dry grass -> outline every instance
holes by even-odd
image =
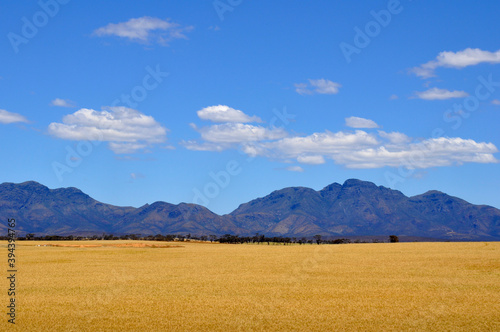
[[[183,247],[165,248],[137,247],[63,247],[35,246],[46,242],[18,242],[18,314],[16,328],[23,331],[123,331],[222,330],[227,331],[296,330],[431,331],[500,331],[500,243],[416,243],[282,246],[274,245],[231,245],[200,243],[182,243]],[[86,243],[91,245],[129,243],[134,241],[98,241]],[[7,304],[7,291],[1,291],[1,307]],[[11,329],[4,316],[0,330]],[[148,242],[148,245],[176,245],[172,243]],[[7,253],[5,241],[0,243],[0,250]],[[52,244],[81,244],[73,242]]]

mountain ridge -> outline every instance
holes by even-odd
[[[17,184],[8,182],[0,184],[0,215],[18,220],[19,233],[34,233],[40,235],[89,235],[105,233],[154,235],[159,234],[174,234],[221,235],[225,234],[252,235],[256,233],[271,235],[300,237],[318,234],[334,237],[345,237],[395,234],[405,236],[460,240],[500,239],[500,210],[487,205],[475,205],[458,198],[436,190],[430,190],[422,194],[407,197],[402,192],[357,179],[348,179],[342,184],[332,183],[319,190],[303,187],[289,187],[273,191],[269,194],[241,204],[229,214],[219,215],[200,205],[185,203],[174,204],[159,201],[139,207],[117,206],[99,202],[75,187],[51,189],[33,180]],[[6,226],[4,222],[0,227],[0,231],[6,233]]]

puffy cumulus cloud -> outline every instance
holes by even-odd
[[[464,50],[456,52],[445,51],[439,53],[436,59],[430,61],[417,67],[413,68],[409,71],[422,78],[428,78],[436,76],[434,71],[439,67],[458,68],[458,69],[483,63],[489,63],[491,64],[500,63],[500,50],[493,52],[486,51],[476,48],[474,49],[468,48]]]
[[[402,144],[406,144],[411,142],[411,138],[404,134],[399,132],[393,132],[387,133],[389,132],[381,131],[379,129],[378,133],[381,138],[387,139],[390,143],[398,145]]]
[[[419,92],[415,92],[415,96],[420,99],[429,100],[442,100],[454,98],[461,98],[469,96],[468,92],[455,90],[456,91],[451,91],[444,89],[440,89],[435,87],[425,91]]]
[[[218,105],[216,106],[212,106],[206,107],[198,111],[197,112],[198,117],[203,120],[208,120],[214,122],[220,123],[235,122],[241,123],[256,122],[263,122],[259,117],[253,116],[252,117],[239,110],[237,110],[225,105]]]
[[[190,150],[197,151],[211,151],[238,150],[252,157],[261,157],[281,162],[314,165],[324,164],[328,160],[348,168],[373,168],[390,167],[423,168],[442,166],[460,165],[464,163],[496,163],[497,161],[493,154],[499,152],[494,144],[459,138],[443,138],[426,139],[419,142],[403,133],[399,132],[387,132],[380,130],[369,132],[362,130],[330,132],[332,131],[317,132],[309,135],[293,135],[280,128],[258,126],[242,123],[227,122],[199,128],[194,123],[190,126],[202,136],[200,141],[194,140],[182,141],[181,145]],[[379,128],[373,120],[355,117],[346,118],[346,125],[356,128]],[[304,171],[300,166],[293,166],[284,168],[292,171]]]
[[[497,163],[493,153],[499,152],[492,143],[479,143],[472,140],[467,140],[460,138],[446,138],[428,139],[421,142],[411,143],[410,138],[403,134],[395,132],[391,133],[379,132],[379,136],[360,131],[353,133],[346,133],[342,132],[334,133],[318,133],[304,137],[290,137],[271,143],[262,143],[260,147],[254,145],[250,155],[260,155],[272,158],[279,157],[285,161],[295,157],[298,162],[312,164],[314,160],[320,163],[320,156],[331,159],[336,163],[349,168],[379,168],[387,166],[392,167],[404,166],[408,168],[424,168],[442,166],[460,165],[467,162],[482,163]]]
[[[5,110],[1,109],[0,110],[0,123],[5,124],[15,123],[19,122],[23,122],[28,123],[29,121],[23,116],[21,114],[9,112]]]
[[[298,83],[294,85],[296,92],[302,95],[309,94],[309,95],[314,94],[338,94],[341,84],[325,79],[308,79],[309,84],[305,83]]]
[[[194,140],[182,141],[181,145],[190,150],[199,151],[221,151],[241,146],[253,142],[278,139],[287,136],[286,131],[280,128],[268,128],[239,123],[226,123],[224,124],[215,125],[199,128],[191,126],[200,133],[204,142],[199,142]]]
[[[250,143],[262,141],[277,140],[285,137],[289,134],[282,128],[272,127],[266,127],[259,125],[252,125],[247,122],[262,122],[261,119],[255,116],[250,116],[239,110],[237,110],[225,105],[218,105],[204,108],[196,112],[200,119],[220,123],[199,128],[196,124],[191,123],[190,126],[201,135],[202,141],[190,140],[185,140],[180,142],[186,149],[197,151],[221,151],[229,149],[244,148]]]
[[[375,135],[366,133],[360,129],[353,133],[339,132],[335,133],[328,131],[321,133],[317,133],[307,136],[302,136],[288,137],[270,142],[263,142],[253,146],[254,151],[254,155],[260,155],[273,158],[290,159],[297,159],[300,155],[302,159],[305,156],[330,156],[341,153],[347,153],[352,150],[358,148],[364,148],[377,145],[379,143]],[[312,159],[305,158],[301,160],[311,161]]]
[[[380,146],[376,148],[362,149],[347,154],[337,155],[334,159],[336,163],[344,165],[349,168],[378,168],[386,166],[393,167],[398,167],[402,166],[408,169],[413,169],[446,166],[459,165],[470,162],[477,163],[495,163],[499,161],[492,155],[499,150],[491,143],[477,142],[460,138],[449,138],[441,137],[434,139],[427,139],[417,143],[413,143],[395,148],[391,149],[385,146]]]
[[[97,111],[92,109],[81,109],[72,114],[64,116],[61,123],[51,123],[48,128],[48,132],[53,136],[59,138],[69,140],[107,141],[111,150],[118,154],[133,153],[146,148],[153,144],[165,142],[167,129],[163,127],[152,117],[144,114],[136,110],[124,107],[107,107],[101,111]]]
[[[63,107],[75,107],[75,103],[73,101],[65,99],[57,98],[53,100],[52,99],[51,104],[52,106]]]
[[[345,118],[345,122],[346,126],[353,128],[377,128],[379,127],[373,120],[357,117],[352,116],[348,118]]]
[[[337,94],[339,91],[340,86],[341,88],[341,84],[324,79],[309,79],[310,84],[313,88],[314,86],[314,91],[319,94]]]
[[[166,45],[169,42],[176,39],[187,39],[186,33],[192,30],[193,26],[186,26],[184,27],[179,24],[172,22],[168,19],[164,20],[152,17],[145,16],[138,18],[133,18],[125,22],[117,23],[111,23],[103,27],[97,29],[92,33],[97,36],[114,36],[126,38],[132,41],[148,43],[149,42],[156,42],[162,45]]]
[[[222,124],[209,126],[198,129],[203,139],[210,142],[221,143],[240,143],[257,141],[268,140],[273,140],[285,137],[287,134],[285,130],[281,128],[265,128],[265,127],[239,123],[226,123]]]

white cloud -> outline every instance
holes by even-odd
[[[300,163],[305,164],[309,164],[313,165],[324,164],[325,162],[325,160],[323,156],[321,155],[301,155],[297,157],[297,161]]]
[[[494,144],[459,138],[444,138],[428,139],[418,142],[401,132],[387,132],[379,130],[375,133],[368,133],[362,130],[333,132],[327,131],[304,136],[292,135],[280,128],[268,128],[241,123],[225,123],[198,128],[194,124],[190,126],[201,134],[201,141],[190,140],[180,142],[186,149],[197,151],[222,151],[232,149],[237,149],[252,157],[262,157],[287,163],[296,162],[303,164],[316,165],[325,163],[328,158],[335,163],[350,168],[404,167],[412,169],[442,166],[460,165],[464,163],[494,163],[498,162],[493,154],[499,152]],[[375,128],[379,127],[374,121],[362,118],[351,117],[346,119],[346,125],[356,128]],[[298,165],[285,168],[291,170]]]
[[[289,171],[296,172],[302,172],[305,170],[302,167],[298,166],[291,166],[284,168]]]
[[[309,84],[305,83],[300,83],[294,84],[296,92],[302,95],[307,94],[338,94],[341,84],[324,79],[308,79]]]
[[[435,73],[435,69],[439,67],[458,68],[463,68],[469,66],[477,65],[481,63],[489,63],[491,64],[500,63],[500,50],[493,52],[485,51],[478,49],[468,48],[464,50],[456,52],[451,52],[447,51],[439,53],[435,60],[432,60],[418,67],[414,67],[410,71],[422,78],[428,78],[436,76]]]
[[[268,128],[240,123],[223,123],[225,124],[220,124],[197,128],[195,124],[191,124],[191,127],[200,133],[203,142],[199,142],[194,140],[182,141],[179,143],[189,150],[200,151],[221,151],[233,148],[243,147],[245,150],[248,143],[262,141],[275,140],[288,136],[287,132],[281,128]]]
[[[500,105],[500,100],[496,99],[495,99],[491,101],[491,104],[496,105]]]
[[[455,90],[456,91],[451,91],[444,89],[440,89],[435,87],[425,91],[419,92],[415,92],[416,97],[420,99],[429,100],[442,100],[454,98],[461,98],[466,97],[470,94],[466,93],[468,92]]]
[[[247,142],[241,146],[241,150],[248,155],[254,157],[259,156],[285,162],[296,161],[303,164],[323,164],[327,158],[348,168],[372,168],[393,167],[403,167],[411,169],[458,165],[465,163],[497,163],[498,161],[493,154],[499,152],[494,144],[459,138],[445,138],[427,139],[420,142],[412,142],[412,139],[403,133],[378,131],[378,135],[371,134],[358,130],[353,133],[338,132],[334,133],[330,132],[318,133],[303,137],[297,136],[262,142]],[[218,144],[210,142],[199,143],[195,142],[183,142],[185,147],[192,150],[219,151],[236,148],[230,144]]]
[[[345,118],[345,122],[346,126],[353,128],[377,128],[379,127],[373,120],[357,117],[352,116],[348,118]]]
[[[390,143],[398,145],[403,144],[409,143],[411,140],[411,138],[404,134],[399,132],[391,132],[389,133],[382,131],[379,130],[378,133],[380,137],[387,139]]]
[[[482,163],[497,163],[493,154],[499,151],[492,143],[479,143],[472,140],[467,140],[460,138],[446,138],[428,139],[418,143],[409,143],[406,137],[399,135],[389,135],[394,141],[400,144],[386,144],[376,140],[376,138],[361,131],[352,134],[338,133],[326,135],[323,139],[317,140],[319,133],[312,137],[298,138],[286,138],[272,144],[262,143],[264,149],[255,149],[253,156],[259,155],[271,158],[279,158],[287,160],[295,156],[299,157],[305,153],[315,153],[329,159],[348,168],[379,168],[387,166],[391,167],[424,168],[442,166],[460,165],[467,162]]]
[[[353,133],[345,132],[339,132],[335,133],[328,131],[321,133],[317,133],[307,136],[302,136],[288,137],[270,142],[261,142],[254,144],[251,149],[246,150],[254,153],[248,153],[253,156],[258,155],[272,158],[289,159],[296,159],[300,156],[314,155],[317,156],[330,156],[341,153],[349,153],[354,149],[360,149],[378,145],[380,143],[374,135],[358,130]]]
[[[443,166],[460,165],[467,162],[482,163],[494,163],[498,162],[492,154],[499,151],[492,143],[478,143],[473,140],[467,140],[460,138],[449,138],[442,137],[434,139],[427,139],[421,142],[409,144],[395,149],[389,149],[388,147],[382,146],[375,148],[355,150],[348,154],[340,154],[334,157],[335,162],[342,164],[349,168],[378,168],[386,166],[393,167],[404,167],[408,169],[413,169]]]
[[[182,27],[181,25],[172,22],[168,19],[164,20],[152,17],[145,16],[138,18],[134,18],[127,21],[115,24],[111,23],[94,31],[94,34],[98,36],[116,36],[129,39],[130,41],[149,43],[147,42],[156,42],[165,46],[170,41],[177,39],[187,39],[185,33],[190,31],[194,28],[191,26]]]
[[[209,126],[198,129],[203,139],[210,142],[223,143],[240,143],[258,141],[279,139],[287,136],[287,132],[280,128],[266,128],[261,126],[257,126],[239,123],[227,123],[223,124]]]
[[[311,86],[315,87],[315,92],[319,94],[337,94],[341,86],[339,83],[333,82],[329,80],[324,79],[320,79],[312,80],[314,79],[309,79]]]
[[[75,107],[75,103],[73,101],[65,99],[55,98],[57,99],[52,100],[51,103],[52,106],[63,107]]]
[[[388,98],[391,100],[395,100],[399,99],[398,95],[394,94],[393,94]]]
[[[198,117],[203,120],[208,120],[213,122],[217,122],[221,123],[226,122],[237,122],[241,123],[256,122],[262,122],[261,118],[254,116],[250,117],[243,112],[239,110],[237,110],[225,105],[218,105],[216,106],[212,106],[206,107],[198,111],[197,112]]]
[[[19,114],[6,111],[7,110],[0,109],[0,123],[5,124],[7,124],[19,122],[23,122],[28,123],[29,121],[23,116]]]
[[[110,107],[102,109],[104,111],[97,111],[90,109],[81,109],[72,114],[64,116],[61,123],[51,123],[48,128],[49,133],[54,136],[63,139],[72,140],[107,141],[111,150],[118,154],[129,153],[133,153],[146,148],[153,144],[165,142],[166,138],[166,134],[167,130],[163,127],[152,117],[144,114],[136,110],[124,107]]]

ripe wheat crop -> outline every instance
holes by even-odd
[[[88,244],[88,247],[40,246],[49,242],[18,242],[18,271],[17,317],[15,326],[7,323],[6,314],[0,324],[0,330],[41,331],[177,331],[245,331],[249,330],[294,331],[361,330],[365,331],[416,330],[441,331],[500,331],[500,243],[400,243],[325,245],[275,245],[138,242],[146,245],[111,246],[135,241],[82,241],[76,242],[50,242],[60,245]],[[8,285],[4,278],[1,307],[6,308]],[[0,242],[0,250],[7,252],[6,241]]]

